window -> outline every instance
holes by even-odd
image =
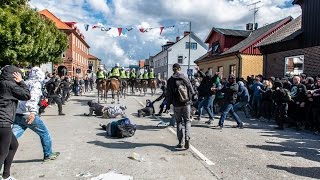
[[[191,43],[191,49],[192,49],[196,50],[197,48],[197,43]],[[189,42],[186,42],[185,49],[189,49],[190,45]]]
[[[285,60],[285,70],[284,74],[287,75],[300,75],[304,70],[304,55],[300,55],[298,56],[286,57]]]
[[[213,43],[212,46],[211,50],[212,54],[219,54],[220,52],[220,45],[218,41],[217,41]]]
[[[183,56],[178,56],[178,62],[179,64],[183,64]]]
[[[218,69],[219,75],[222,79],[223,75],[223,68],[224,70],[223,66],[218,66]]]
[[[236,76],[236,65],[230,65],[230,74],[232,74]]]
[[[64,51],[62,54],[62,58],[65,58],[66,56]]]

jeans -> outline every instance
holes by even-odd
[[[204,107],[204,108],[207,112],[209,116],[209,119],[212,120],[213,120],[214,116],[213,111],[213,102],[215,98],[215,96],[213,95],[209,96],[207,96],[199,103],[198,108],[198,116],[199,118],[202,114],[202,107]]]
[[[226,103],[222,108],[222,112],[219,123],[219,126],[223,127],[224,121],[228,113],[231,112],[231,114],[236,121],[239,127],[239,124],[240,126],[242,122],[241,121],[239,117],[234,110],[234,105],[230,103]]]
[[[254,112],[254,116],[259,117],[260,117],[261,103],[261,97],[259,96],[253,96],[252,103],[252,107]]]
[[[33,120],[32,124],[27,124],[26,120],[28,116],[18,115],[16,115],[12,131],[17,138],[19,138],[23,135],[24,131],[28,128],[30,129],[39,135],[43,149],[44,157],[47,157],[51,155],[52,153],[52,143],[50,135],[48,130],[43,121],[36,115],[34,121]]]
[[[249,102],[245,101],[241,101],[237,102],[234,106],[234,111],[236,112],[240,110],[244,110],[243,111],[245,114],[246,118],[247,118],[251,117],[249,115],[248,109],[247,107]]]
[[[174,107],[174,115],[177,125],[177,135],[179,143],[180,144],[182,143],[183,135],[183,130],[182,125],[183,127],[183,121],[185,124],[185,140],[189,140],[190,138],[190,134],[191,122],[190,118],[191,110],[191,106],[189,105],[185,106],[177,107]]]

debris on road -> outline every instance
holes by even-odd
[[[115,173],[116,172],[113,171],[109,172],[105,174],[100,174],[99,176],[91,178],[91,180],[133,180],[133,177],[131,176]]]
[[[127,158],[134,160],[141,162],[143,161],[143,159],[139,154],[134,152],[135,153],[131,153],[133,154]]]
[[[80,177],[85,178],[91,177],[93,175],[89,172],[85,173],[80,173],[76,175],[76,177]]]

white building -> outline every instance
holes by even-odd
[[[171,42],[167,42],[167,44],[162,46],[162,50],[152,58],[154,66],[154,70],[156,74],[159,79],[168,79],[173,73],[172,68],[173,64],[178,63],[180,64],[183,73],[187,76],[188,67],[189,59],[189,47],[191,47],[190,51],[190,69],[193,71],[192,74],[194,73],[194,67],[197,65],[193,62],[207,52],[207,47],[203,41],[197,36],[193,33],[191,33],[191,37],[189,32],[185,32],[184,37],[180,39],[178,37],[175,43]],[[190,37],[190,42],[191,46],[189,44],[189,35]]]

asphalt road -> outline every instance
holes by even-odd
[[[137,118],[136,111],[141,108],[146,99],[155,99],[157,96],[129,96],[125,99],[121,99],[120,103],[129,107],[126,111],[133,124],[137,124],[137,130],[134,137],[122,139],[106,137],[105,132],[99,128],[99,123],[105,124],[116,119],[104,119],[97,117],[86,117],[81,115],[88,111],[87,100],[97,100],[95,92],[81,97],[72,97],[64,107],[65,117],[57,116],[57,106],[48,108],[42,118],[49,128],[53,142],[53,149],[62,153],[57,160],[44,163],[42,161],[43,155],[39,137],[29,129],[19,140],[20,145],[12,168],[12,174],[20,180],[37,179],[89,179],[113,171],[120,174],[128,175],[136,179],[176,179],[180,180],[217,179],[243,180],[272,179],[320,179],[320,137],[308,132],[299,132],[289,128],[284,131],[275,131],[273,122],[267,122],[251,119],[242,119],[246,124],[244,129],[231,128],[237,124],[232,120],[227,120],[224,129],[220,130],[215,127],[218,121],[217,118],[212,126],[205,125],[206,117],[199,121],[192,121],[191,138],[192,149],[186,150],[178,150],[174,148],[177,143],[177,139],[174,133],[174,128],[156,127],[160,120],[154,117]],[[167,114],[160,118],[165,121],[169,121],[171,115]],[[135,156],[137,160],[130,159],[131,156]]]

